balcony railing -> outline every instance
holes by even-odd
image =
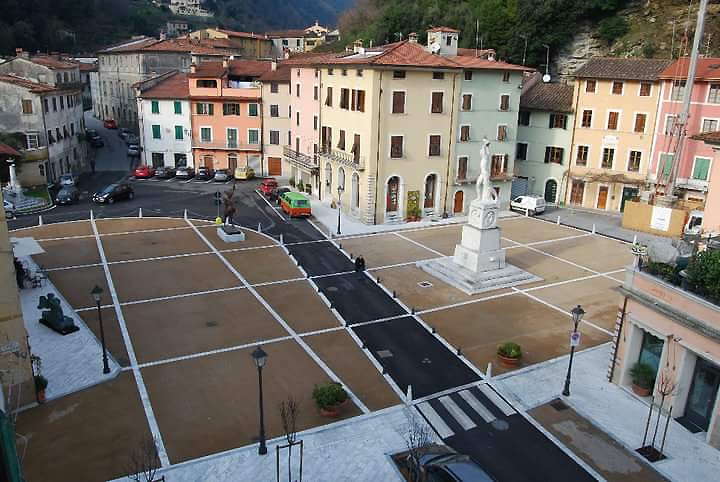
[[[284,156],[289,163],[298,168],[307,171],[311,171],[320,169],[317,160],[317,156],[312,156],[301,153],[286,146],[284,149]]]
[[[320,154],[323,157],[334,161],[360,171],[365,170],[365,165],[364,158],[359,156],[354,156],[354,154],[326,147],[323,147]]]
[[[200,140],[193,142],[192,148],[207,149],[232,150],[237,151],[261,151],[261,143],[249,144],[243,144],[235,142],[204,141]]]

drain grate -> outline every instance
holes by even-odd
[[[337,292],[338,290],[339,289],[335,286],[330,286],[326,288],[327,291],[332,292]]]
[[[378,352],[377,350],[377,355],[381,358],[386,358],[393,357],[393,355],[391,351],[389,350],[379,350]]]
[[[429,288],[433,286],[433,283],[432,283],[428,281],[420,281],[422,282],[418,282],[417,285],[422,288]]]
[[[207,327],[216,327],[220,324],[216,321],[208,321],[205,323]]]
[[[550,402],[550,406],[554,408],[556,411],[560,411],[567,410],[569,407],[565,402],[559,399],[553,400],[555,401]]]

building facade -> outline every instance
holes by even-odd
[[[518,177],[514,182],[514,196],[531,193],[541,196],[549,203],[559,203],[563,202],[567,180],[567,173],[571,150],[573,126],[575,122],[573,110],[573,85],[541,81],[539,74],[535,74],[524,83],[521,96],[517,131],[516,167],[515,171]]]
[[[709,132],[696,135],[694,140],[704,142],[706,146],[711,148],[713,152],[708,185],[708,191],[706,196],[704,214],[702,224],[702,228],[705,233],[714,236],[720,235],[720,130],[713,132]]]
[[[290,67],[272,62],[271,69],[260,77],[261,84],[262,112],[262,130],[263,152],[262,175],[290,177],[293,169],[282,161],[286,149],[290,147],[291,143],[290,129],[291,125],[291,96],[290,81],[291,71]]]
[[[143,148],[141,154],[143,163],[155,167],[165,166],[178,167],[189,166],[193,168],[191,112],[189,86],[187,74],[172,72],[136,85],[139,118],[140,141]]]
[[[670,62],[665,60],[630,58],[626,59],[594,57],[576,72],[574,108],[575,112],[574,137],[570,161],[569,184],[565,200],[569,205],[605,211],[623,211],[625,200],[638,197],[640,190],[645,183],[652,150],[652,142],[660,93],[659,76]]]
[[[274,54],[277,56],[282,56],[285,52],[294,53],[298,53],[305,52],[305,30],[301,29],[297,29],[293,30],[275,31],[265,33],[266,35],[273,43]]]
[[[169,8],[174,14],[186,16],[205,17],[214,17],[213,13],[203,8],[201,0],[170,0]]]
[[[707,191],[713,156],[712,148],[701,141],[691,138],[696,135],[720,130],[720,58],[698,58],[697,71],[692,91],[688,121],[683,133],[675,125],[682,108],[682,101],[687,82],[689,59],[683,58],[672,63],[660,74],[661,84],[659,112],[653,141],[652,160],[648,177],[660,191],[667,181],[673,163],[678,163],[676,182],[676,187],[681,198],[690,201],[703,202]],[[684,136],[682,150],[679,159],[675,159],[676,150],[680,136]]]
[[[207,28],[189,33],[187,37],[190,38],[203,41],[208,40],[214,41],[218,46],[223,46],[231,50],[236,54],[248,59],[270,59],[273,55],[273,41],[264,34],[259,34],[229,30],[220,28]]]

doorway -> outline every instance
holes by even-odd
[[[684,422],[695,426],[701,431],[707,431],[712,417],[720,385],[720,367],[698,357],[696,362],[685,408]]]
[[[608,186],[600,186],[599,188],[597,201],[596,208],[601,210],[605,210],[607,206],[607,202],[608,192],[609,191]]]
[[[464,191],[457,191],[454,196],[453,211],[454,214],[462,214],[464,211]]]
[[[426,177],[425,183],[424,206],[425,209],[430,209],[434,208],[435,203],[435,199],[436,183],[437,177],[435,174],[431,174]]]
[[[555,203],[557,195],[557,183],[554,179],[550,179],[546,181],[544,193],[544,198],[546,202],[551,203]]]
[[[399,179],[396,175],[388,180],[387,188],[386,205],[386,212],[397,212],[398,210],[399,183]]]
[[[325,169],[325,185],[326,189],[325,190],[326,196],[330,199],[332,196],[332,168],[330,164],[331,163],[327,163]]]
[[[624,187],[622,191],[622,196],[620,210],[622,212],[624,212],[624,208],[626,200],[631,200],[638,197],[639,193],[639,189],[634,187]]]
[[[270,176],[282,176],[282,165],[281,158],[277,157],[268,157],[268,168]]]
[[[584,197],[585,183],[582,181],[574,180],[572,184],[571,194],[570,199],[570,204],[582,206]]]

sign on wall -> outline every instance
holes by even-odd
[[[672,209],[670,208],[658,206],[653,206],[651,218],[650,223],[650,227],[653,229],[663,231],[667,231],[669,230],[672,213]]]

